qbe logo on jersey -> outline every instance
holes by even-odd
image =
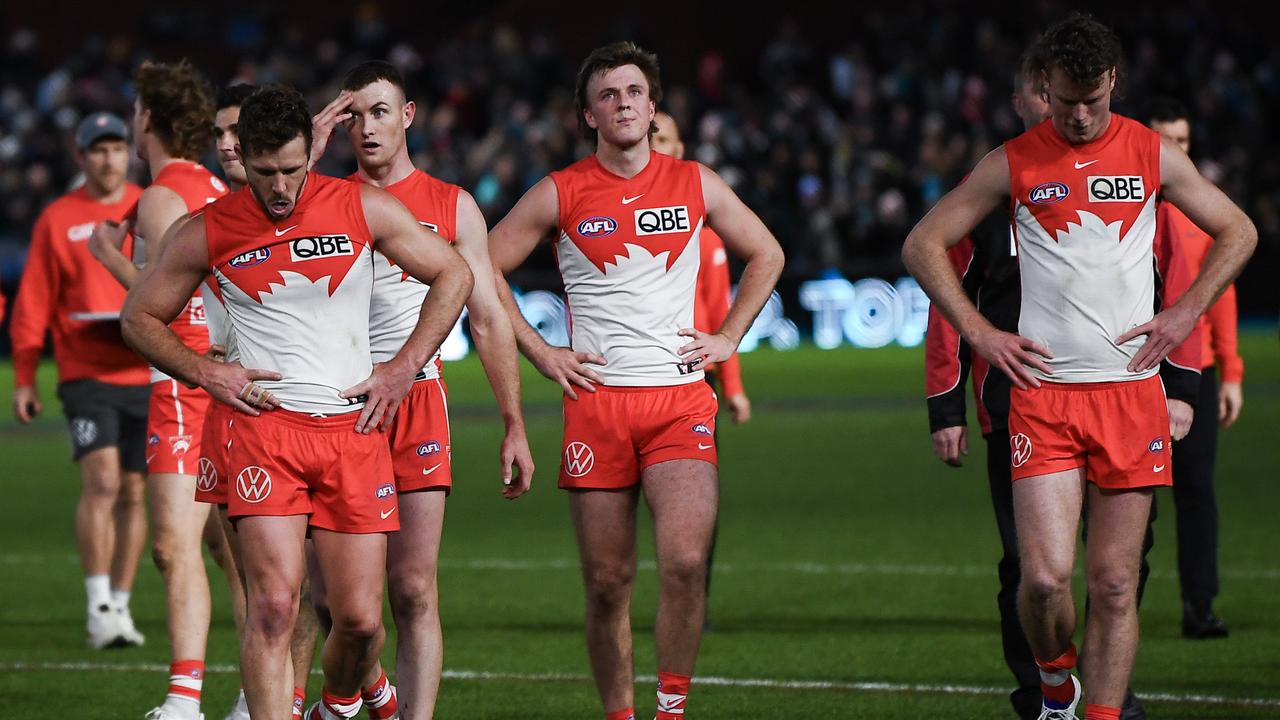
[[[1093,202],[1144,202],[1146,198],[1144,182],[1142,176],[1088,176],[1087,181],[1088,201]]]
[[[635,224],[635,235],[642,236],[680,232],[687,232],[691,230],[688,206],[670,206],[672,207],[638,209],[634,212]]]
[[[291,259],[295,262],[339,256],[349,256],[354,254],[353,244],[348,235],[327,235],[299,238],[290,241]]]

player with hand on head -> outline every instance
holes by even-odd
[[[625,41],[592,51],[578,72],[576,94],[580,128],[596,145],[596,153],[536,183],[489,235],[494,266],[505,274],[520,264],[546,235],[554,233],[557,262],[565,283],[572,328],[571,347],[550,347],[523,318],[505,281],[499,283],[521,350],[542,373],[563,387],[565,426],[560,486],[570,492],[570,507],[579,545],[586,595],[586,638],[596,684],[608,720],[624,720],[635,715],[629,607],[636,566],[636,507],[642,493],[654,516],[659,575],[659,606],[656,627],[659,720],[685,718],[685,702],[700,642],[705,610],[705,575],[718,498],[714,434],[717,399],[701,378],[706,365],[727,361],[769,296],[783,266],[783,253],[771,233],[719,176],[701,165],[653,152],[649,143],[661,90],[656,57]],[[714,228],[730,250],[747,261],[737,296],[721,326],[709,334],[694,327],[694,312],[703,228]]]
[[[146,534],[144,482],[149,371],[144,360],[127,347],[120,335],[119,316],[126,292],[92,256],[87,243],[96,223],[123,220],[143,191],[127,180],[129,157],[128,127],[120,117],[104,112],[84,117],[75,133],[76,159],[84,175],[84,184],[46,207],[36,221],[27,262],[13,306],[10,328],[14,370],[13,412],[21,423],[31,423],[42,410],[36,382],[37,368],[47,332],[52,331],[59,395],[70,432],[73,460],[78,464],[82,488],[75,516],[76,539],[88,597],[87,644],[96,648],[143,644],[127,607]],[[130,248],[134,239],[126,233],[120,241]]]
[[[1071,718],[1084,693],[1072,672],[1076,665],[1071,579],[1081,508],[1087,506],[1089,534],[1085,563],[1091,608],[1085,630],[1084,686],[1088,689],[1087,720],[1118,718],[1137,650],[1136,588],[1142,543],[1154,487],[1169,485],[1169,419],[1157,365],[1193,331],[1197,319],[1242,268],[1257,242],[1253,224],[1222,192],[1201,177],[1184,153],[1149,129],[1109,110],[1122,52],[1113,31],[1078,13],[1051,26],[1036,44],[1052,118],[993,151],[913,229],[904,246],[903,259],[941,312],[976,352],[1012,379],[1009,422],[1014,509],[1022,568],[1019,603],[1022,624],[1041,670],[1044,718]],[[1012,200],[1022,293],[1018,334],[996,329],[967,298],[946,252],[1008,198]],[[1160,192],[1215,238],[1213,250],[1197,278],[1175,303],[1155,314],[1154,246],[1157,196]]]
[[[407,98],[404,81],[395,66],[383,61],[367,61],[348,71],[340,96],[315,117],[313,135],[327,136],[327,124],[343,125],[356,154],[359,171],[350,179],[382,188],[399,200],[423,225],[452,243],[467,263],[476,281],[467,304],[472,335],[507,429],[499,452],[504,496],[513,500],[528,490],[534,471],[521,409],[516,345],[511,325],[497,293],[484,218],[470,193],[415,168],[408,154],[406,132],[415,117],[416,104]],[[397,687],[392,689],[380,665],[366,680],[361,693],[374,718],[402,717],[408,720],[432,718],[444,660],[438,605],[437,567],[446,498],[452,487],[451,438],[442,365],[438,351],[419,373],[388,434],[391,446],[400,511],[400,530],[388,536],[387,566],[390,603],[397,630]],[[374,294],[371,302],[370,341],[375,363],[391,358],[407,340],[428,287],[405,273],[383,254],[375,252]]]
[[[195,214],[179,228],[130,296],[122,319],[126,339],[155,364],[239,410],[228,426],[229,515],[236,521],[247,580],[248,606],[241,655],[242,678],[251,715],[258,720],[282,720],[290,715],[289,644],[304,566],[303,543],[309,528],[330,593],[333,628],[325,644],[323,698],[310,713],[325,720],[353,717],[361,709],[360,682],[376,661],[384,636],[381,619],[387,533],[399,528],[389,446],[376,428],[388,428],[414,377],[453,326],[473,285],[466,263],[447,243],[423,227],[392,197],[380,189],[308,173],[312,120],[299,93],[289,88],[268,85],[243,102],[238,124],[240,153],[249,186]],[[369,351],[369,308],[375,247],[432,290],[422,305],[417,326],[400,352],[392,360],[374,365]],[[187,348],[166,325],[210,271],[216,277],[230,320],[238,361],[218,362]]]

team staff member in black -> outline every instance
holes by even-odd
[[[988,481],[1004,554],[998,564],[1000,584],[998,599],[1005,661],[1019,685],[1009,696],[1018,717],[1035,720],[1041,712],[1040,673],[1018,617],[1017,590],[1021,577],[1013,504],[1008,418],[1010,379],[974,353],[936,309],[931,308],[926,344],[926,383],[930,428],[935,454],[948,465],[957,466],[968,452],[965,392],[966,377],[973,373],[977,415],[987,447]],[[1015,245],[1007,209],[990,214],[969,237],[948,251],[967,293],[985,317],[1000,330],[1017,333],[1021,291]],[[1013,109],[1029,130],[1049,116],[1049,106],[1041,91],[1039,65],[1028,56],[1015,76],[1012,98]],[[1170,401],[1170,415],[1176,426],[1175,439],[1185,433],[1191,422],[1191,405],[1200,384],[1199,373],[1167,362],[1162,365],[1162,375]],[[1154,542],[1151,524],[1155,520],[1154,504],[1144,543],[1138,590],[1139,602],[1150,570],[1146,558]],[[1146,718],[1140,703],[1130,691],[1121,714],[1125,720]],[[1183,347],[1193,347],[1191,340]]]

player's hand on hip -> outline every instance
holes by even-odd
[[[203,387],[211,396],[243,413],[257,417],[261,410],[271,410],[280,406],[279,400],[272,393],[255,382],[259,380],[279,380],[282,376],[276,372],[260,369],[249,369],[236,362],[217,362],[209,361],[206,371],[206,379]]]
[[[962,467],[962,456],[968,455],[967,426],[962,425],[943,428],[931,433],[932,445],[936,456],[946,464],[955,467]]]
[[[108,220],[96,224],[88,240],[87,245],[92,256],[101,262],[115,254],[122,253],[123,243],[130,229],[131,222],[127,220],[120,223]]]
[[[994,367],[1002,371],[1018,389],[1036,388],[1040,387],[1040,382],[1029,369],[1034,368],[1047,375],[1052,375],[1053,371],[1044,360],[1053,357],[1052,353],[1045,347],[1023,336],[998,330],[993,327],[986,332],[976,335],[970,341],[971,346]]]
[[[1173,441],[1181,441],[1188,433],[1194,419],[1194,409],[1192,405],[1184,401],[1170,398],[1166,400],[1168,413],[1170,420],[1170,433]]]
[[[35,386],[21,386],[15,388],[13,395],[13,408],[16,419],[25,424],[32,422],[41,412],[42,408]]]
[[[1151,321],[1133,328],[1121,335],[1116,341],[1116,345],[1121,345],[1136,337],[1145,335],[1148,339],[1143,344],[1127,366],[1127,371],[1136,373],[1143,372],[1157,366],[1190,335],[1197,320],[1197,316],[1176,306],[1170,308],[1155,315]]]
[[[578,397],[574,389],[576,387],[595,393],[595,385],[604,383],[600,375],[589,367],[590,364],[603,366],[607,363],[606,359],[598,354],[573,350],[565,347],[549,346],[539,354],[532,361],[541,374],[559,384],[569,398],[576,401]]]
[[[750,421],[752,408],[749,398],[744,394],[741,393],[727,397],[726,401],[730,408],[733,421],[736,425]]]
[[[384,431],[388,430],[403,399],[411,388],[418,370],[410,370],[395,362],[374,363],[371,375],[364,381],[341,392],[339,396],[345,399],[364,399],[364,406],[357,420],[355,430],[360,433],[368,434],[378,427]]]
[[[526,434],[523,427],[511,427],[507,429],[500,450],[502,468],[503,496],[509,500],[514,500],[529,491],[534,471],[534,465]]]
[[[1241,382],[1223,382],[1219,389],[1219,422],[1223,428],[1230,427],[1238,418],[1243,405],[1243,395]]]
[[[320,160],[335,129],[338,125],[352,119],[353,115],[349,109],[352,102],[353,94],[348,90],[344,90],[312,119],[312,144],[308,168],[312,168]]]
[[[691,371],[705,369],[707,365],[724,362],[730,358],[737,349],[737,344],[721,333],[706,333],[694,328],[686,328],[678,331],[678,335],[693,339],[676,351]]]

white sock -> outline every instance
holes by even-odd
[[[131,592],[128,590],[112,589],[110,593],[112,601],[116,608],[127,610],[131,596]]]
[[[1039,670],[1041,682],[1052,687],[1057,687],[1068,681],[1071,675],[1071,671],[1066,669],[1055,671],[1048,671],[1041,669]]]
[[[104,606],[109,607],[111,603],[111,594],[109,582],[109,575],[96,575],[86,576],[85,583],[88,600],[89,609],[102,609]]]
[[[247,714],[247,701],[243,689],[241,689],[236,702],[233,708],[233,711],[243,711]]]

